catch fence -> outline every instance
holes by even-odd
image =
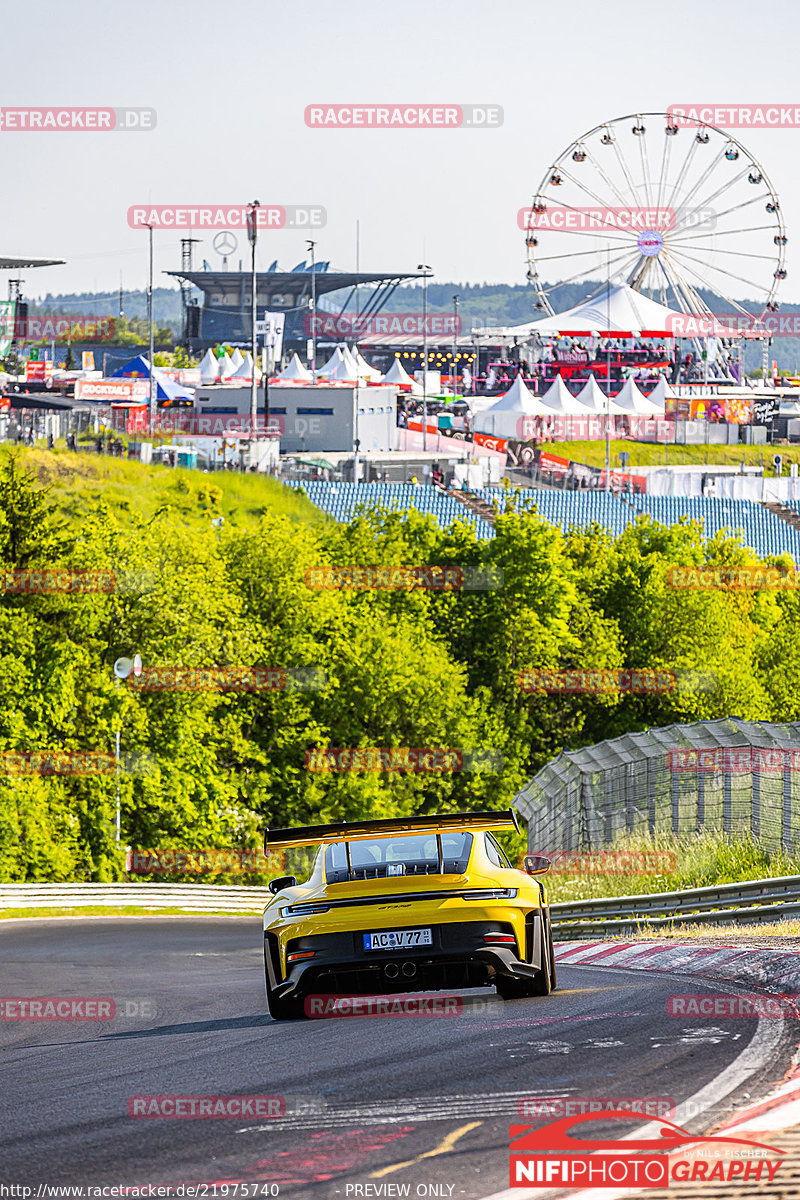
[[[751,835],[767,849],[790,852],[800,848],[800,724],[776,724],[726,719],[647,730],[562,754],[544,767],[513,802],[527,823],[529,849],[533,852],[594,850],[612,845],[624,834],[669,834],[686,837],[705,830],[734,835]]]

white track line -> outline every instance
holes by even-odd
[[[712,1081],[676,1108],[669,1118],[678,1126],[701,1110],[700,1106],[711,1107],[721,1101],[767,1063],[770,1056],[782,1039],[785,1023],[783,1019],[761,1016],[752,1039],[736,1058]],[[512,1187],[486,1196],[481,1200],[542,1200],[566,1194],[563,1188],[552,1189]],[[569,1200],[615,1200],[619,1197],[634,1195],[650,1189],[603,1189],[568,1190]],[[654,1121],[619,1140],[656,1138],[662,1123]],[[736,990],[726,981],[719,981],[728,990]]]

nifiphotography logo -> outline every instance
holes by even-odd
[[[526,1125],[510,1125],[510,1187],[561,1187],[574,1188],[665,1187],[680,1181],[734,1182],[739,1181],[772,1182],[781,1164],[763,1157],[764,1153],[783,1154],[778,1148],[746,1139],[723,1136],[695,1135],[664,1119],[658,1119],[658,1136],[638,1139],[626,1136],[615,1139],[592,1139],[568,1136],[571,1129],[584,1123],[642,1120],[651,1128],[650,1118],[619,1110],[564,1118],[537,1128]],[[683,1155],[672,1157],[666,1152],[710,1144],[745,1148],[727,1158],[693,1158]]]

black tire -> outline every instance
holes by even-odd
[[[557,990],[557,970],[552,931],[552,925],[548,919],[548,946],[550,961],[550,969],[551,991]]]
[[[518,979],[513,979],[506,976],[497,976],[495,982],[497,994],[505,1001],[510,1001],[530,998],[535,994],[531,989],[533,981]]]
[[[545,996],[550,994],[553,989],[555,974],[555,963],[552,938],[552,932],[549,919],[547,919],[547,936],[544,935],[545,916],[544,911],[540,909],[542,925],[542,934],[544,957],[543,970],[538,973],[531,983],[531,995]]]
[[[265,950],[265,980],[268,1012],[274,1021],[283,1021],[305,1019],[303,997],[294,995],[283,997],[278,997],[270,986],[269,975],[266,965],[266,947]]]
[[[531,979],[519,980],[498,976],[496,982],[496,991],[505,1000],[511,1000],[549,995],[556,987],[556,970],[551,923],[547,918],[547,935],[544,941],[544,969],[540,971]],[[545,922],[544,912],[540,910],[543,927]]]

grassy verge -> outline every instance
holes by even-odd
[[[787,937],[800,938],[800,920],[795,919],[759,924],[743,924],[725,923],[714,925],[678,925],[667,928],[655,928],[644,922],[639,926],[634,934],[616,934],[610,936],[610,940],[629,941],[632,936],[651,939],[684,940],[717,940],[723,943],[735,938],[739,939],[746,937],[753,939]]]
[[[611,444],[611,467],[619,467],[619,454],[624,451],[630,455],[628,470],[641,466],[673,466],[710,464],[737,466],[741,463],[752,466],[768,465],[770,474],[773,453],[780,452],[783,457],[785,470],[787,463],[800,463],[800,447],[786,445],[742,446],[716,445],[665,445],[625,440],[613,440]],[[605,441],[601,439],[558,442],[543,444],[542,449],[559,456],[597,467],[603,467],[605,463]]]
[[[95,905],[91,906],[41,908],[37,907],[25,908],[0,908],[0,920],[20,918],[81,917],[99,916],[110,917],[153,916],[194,916],[239,916],[249,918],[261,915],[261,909],[233,913],[229,910],[213,910],[209,909],[197,910],[175,907],[155,908],[136,906]]]
[[[665,834],[635,835],[619,838],[611,847],[580,857],[574,870],[558,869],[546,877],[551,904],[585,899],[672,891],[772,877],[800,874],[800,855],[768,850],[753,838],[736,838],[714,833],[706,832],[680,837]],[[611,855],[626,860],[624,872],[613,873],[605,868]]]
[[[34,473],[41,482],[51,486],[53,499],[66,515],[78,521],[101,501],[123,522],[135,516],[149,522],[158,511],[168,507],[171,521],[191,525],[207,522],[213,517],[222,516],[233,526],[254,530],[263,515],[284,516],[294,521],[319,524],[330,520],[300,492],[283,486],[279,481],[262,475],[223,471],[206,473],[159,466],[147,466],[137,461],[85,453],[77,454],[57,447],[54,451],[32,448],[1,449],[0,454],[19,453],[21,465]]]

